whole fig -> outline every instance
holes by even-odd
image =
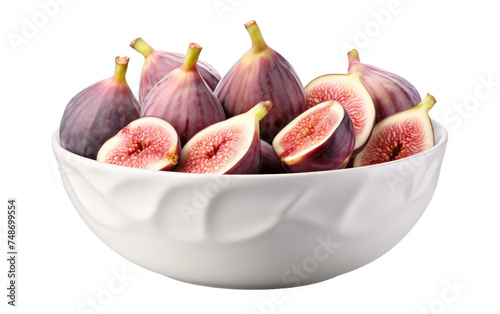
[[[141,109],[141,117],[154,116],[164,119],[173,125],[179,135],[182,146],[193,136],[201,130],[212,124],[222,121],[226,118],[224,111],[220,103],[210,88],[202,78],[198,70],[197,61],[202,47],[194,43],[191,43],[181,67],[173,71],[165,77],[151,90],[144,103]]]
[[[146,97],[152,88],[164,77],[172,71],[180,67],[185,57],[183,54],[153,49],[152,47],[141,38],[137,38],[131,42],[130,46],[142,54],[145,58],[145,60],[141,74],[139,94],[139,100],[142,105]],[[212,91],[213,91],[221,78],[218,72],[209,64],[199,59],[198,64],[198,69],[201,75]]]
[[[245,112],[252,108],[257,102],[270,100],[274,106],[265,119],[261,121],[261,138],[269,143],[280,130],[301,113],[306,110],[305,96],[302,84],[298,76],[286,59],[267,45],[256,22],[250,21],[244,25],[251,37],[252,47],[232,67],[222,79],[216,88],[215,93],[224,108],[227,116],[231,117]]]
[[[349,65],[348,72],[350,73],[354,71],[361,73],[361,80],[367,89],[374,103],[376,111],[376,118],[375,123],[379,122],[385,118],[395,113],[409,109],[415,106],[421,102],[421,98],[416,88],[405,79],[397,75],[376,67],[366,64],[360,62],[359,54],[357,50],[353,49],[348,54]]]
[[[115,75],[109,78],[98,82],[86,88],[73,97],[67,105],[62,118],[59,130],[60,140],[62,147],[76,154],[93,159],[96,159],[97,154],[102,144],[131,122],[139,117],[140,105],[127,83],[125,77],[129,60],[129,57],[115,57]]]

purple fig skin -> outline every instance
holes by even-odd
[[[275,153],[272,145],[263,140],[261,140],[262,159],[262,163],[260,171],[261,174],[269,174],[286,173],[286,171],[283,167],[281,163]]]
[[[95,159],[102,144],[119,132],[124,127],[139,117],[140,105],[127,83],[125,79],[125,75],[129,59],[128,57],[117,57],[115,60],[116,64],[115,75],[107,79],[98,82],[86,88],[73,97],[67,105],[61,120],[59,131],[61,146],[74,153],[88,158]]]
[[[232,168],[228,170],[225,174],[258,174],[260,171],[262,163],[262,153],[259,133],[255,132],[251,145],[244,157],[237,162]]]
[[[305,96],[302,83],[290,63],[283,57],[266,44],[255,21],[244,24],[250,34],[252,41],[252,48],[237,61],[219,83],[215,91],[217,97],[223,106],[227,116],[231,117],[246,112],[258,102],[269,100],[273,103],[273,108],[261,123],[261,138],[269,143],[280,130],[301,113],[306,110]]]
[[[142,107],[141,112],[141,117],[150,116],[155,116],[164,119],[173,125],[179,135],[182,145],[185,145],[190,138],[203,129],[215,123],[225,120],[226,116],[220,103],[212,91],[203,79],[197,69],[196,61],[202,48],[195,44],[191,44],[185,59],[184,64],[180,68],[173,71],[164,78],[151,90]]]
[[[357,50],[353,49],[348,53],[349,63],[348,73],[355,71],[361,73],[361,80],[367,89],[374,103],[376,110],[376,123],[391,115],[414,107],[421,102],[421,98],[416,88],[409,82],[405,79],[397,75],[371,65],[361,63]]]
[[[333,170],[345,168],[354,149],[355,141],[355,132],[354,125],[350,116],[344,107],[342,107],[343,113],[343,117],[339,125],[327,140],[302,156],[301,155],[300,160],[293,163],[285,163],[282,157],[278,155],[278,159],[282,160],[283,167],[290,172],[307,172]],[[273,143],[274,151],[278,151],[277,147],[281,144],[277,141],[278,137]]]
[[[167,51],[155,50],[140,38],[138,38],[131,42],[130,46],[144,55],[145,60],[141,74],[139,93],[139,100],[141,104],[143,104],[148,94],[154,86],[168,74],[181,66],[185,57],[184,54],[169,52]],[[198,62],[198,70],[201,76],[213,92],[216,87],[221,78],[220,74],[211,65],[204,61],[200,60]]]

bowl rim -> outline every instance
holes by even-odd
[[[431,119],[434,134],[435,142],[434,146],[427,150],[421,153],[401,159],[391,161],[383,163],[353,168],[347,168],[332,170],[315,171],[311,172],[289,173],[267,174],[234,174],[228,175],[232,178],[277,178],[299,176],[313,176],[332,175],[333,172],[338,174],[347,172],[364,171],[371,169],[375,169],[396,166],[401,163],[411,162],[413,159],[432,154],[437,150],[446,145],[448,140],[448,133],[445,127],[440,123]],[[60,145],[59,136],[59,128],[57,128],[53,134],[51,139],[54,152],[58,155],[58,153],[77,159],[79,163],[82,162],[92,166],[104,169],[113,169],[133,173],[149,173],[149,175],[157,175],[170,177],[183,176],[210,178],[226,176],[222,174],[209,174],[183,173],[171,171],[161,171],[146,169],[141,169],[116,165],[100,162],[96,160],[84,157],[67,150]]]

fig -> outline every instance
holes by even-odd
[[[360,73],[354,71],[349,74],[331,74],[321,76],[311,81],[305,88],[307,107],[308,108],[329,100],[334,100],[340,103],[348,112],[354,124],[356,139],[353,155],[355,155],[361,151],[368,140],[373,129],[375,118],[375,107],[368,91],[360,80]]]
[[[296,72],[287,60],[267,45],[256,22],[250,21],[244,25],[250,35],[252,46],[232,67],[222,79],[214,92],[224,108],[227,116],[231,117],[248,111],[256,102],[269,100],[273,103],[273,108],[261,123],[261,138],[269,143],[281,129],[306,109],[303,86]]]
[[[376,116],[375,123],[379,122],[385,118],[395,113],[409,109],[415,106],[421,102],[421,98],[416,88],[405,79],[397,75],[373,66],[361,63],[358,51],[354,49],[348,53],[349,66],[348,71],[350,73],[354,71],[361,73],[361,80],[367,89],[374,103],[376,111]]]
[[[346,109],[338,101],[327,101],[312,107],[300,115],[285,127],[281,132],[277,134],[272,144],[275,152],[285,168],[291,172],[304,172],[339,169],[344,168],[347,164],[354,149],[356,137],[354,124]]]
[[[61,146],[74,153],[88,158],[95,159],[99,150],[103,143],[132,121],[139,118],[140,105],[127,83],[125,76],[129,60],[129,57],[115,57],[115,71],[114,76],[98,82],[88,87],[81,91],[71,99],[67,105],[63,114],[59,130]]]
[[[284,173],[286,172],[282,165],[280,161],[277,157],[271,144],[270,144],[263,140],[261,140],[262,159],[262,163],[260,171],[261,174],[269,174]]]
[[[139,100],[141,104],[143,104],[147,95],[154,86],[163,78],[172,71],[180,67],[182,64],[185,57],[183,54],[164,51],[154,49],[141,38],[137,38],[130,43],[131,47],[143,55],[145,59],[141,74],[139,94]],[[199,59],[198,64],[198,71],[212,91],[215,89],[221,77],[217,71],[209,64]]]
[[[198,71],[197,63],[202,47],[192,42],[180,68],[174,70],[166,76],[151,90],[142,107],[141,112],[141,117],[150,116],[155,116],[163,119],[171,123],[176,130],[181,140],[182,145],[186,144],[189,139],[197,133],[208,126],[226,119],[224,111],[220,103],[212,91],[205,82]]]
[[[418,106],[403,111],[390,116],[378,123],[374,128],[373,133],[367,145],[354,159],[354,167],[358,167],[377,164],[412,156],[427,150],[434,146],[434,136],[431,121],[428,115],[428,111],[433,107],[436,101],[433,96],[428,94]]]
[[[180,140],[174,128],[167,122],[159,118],[153,117],[144,117],[133,121],[122,129],[114,136],[105,142],[102,146],[97,155],[97,161],[118,165],[142,169],[159,170],[171,170],[177,163],[179,158],[180,146]]]
[[[199,132],[192,138],[187,143],[182,149],[181,154],[180,161],[175,171],[191,173],[226,174],[252,174],[259,173],[261,167],[262,157],[259,127],[259,122],[268,112],[272,105],[269,101],[259,103],[247,112],[230,118],[226,120],[212,125]]]

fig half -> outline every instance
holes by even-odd
[[[146,117],[135,120],[122,129],[118,133],[103,144],[97,155],[97,161],[118,165],[143,169],[158,170],[170,170],[176,165],[179,158],[180,144],[179,138],[174,128],[168,122],[156,117]]]
[[[150,45],[141,38],[135,38],[130,44],[131,47],[143,55],[145,59],[141,74],[139,94],[139,100],[141,104],[143,104],[148,94],[155,85],[168,74],[181,66],[185,57],[183,54],[153,49]],[[198,63],[198,67],[200,74],[213,92],[221,77],[217,71],[210,65],[201,60]]]
[[[262,157],[259,127],[259,122],[268,112],[272,105],[269,101],[259,103],[247,112],[210,126],[199,132],[182,148],[180,161],[175,170],[181,172],[211,174],[250,174],[259,173],[261,167]]]
[[[374,103],[376,111],[376,118],[375,123],[379,122],[385,118],[395,113],[409,109],[415,106],[421,102],[421,98],[415,87],[405,79],[397,75],[379,68],[366,64],[360,62],[359,54],[357,50],[353,49],[348,54],[349,65],[348,72],[350,73],[354,71],[361,73],[361,80],[367,89]]]
[[[273,141],[273,147],[276,154],[286,169],[291,172],[303,172],[340,169],[346,166],[354,149],[355,141],[355,130],[353,122],[350,116],[344,107],[336,101],[326,101],[311,108],[299,116],[290,123],[279,133],[278,133]]]
[[[365,148],[354,158],[354,167],[358,167],[377,164],[412,156],[427,150],[434,146],[434,135],[431,121],[429,117],[428,112],[434,105],[436,101],[434,97],[428,94],[419,105],[410,109],[397,113],[386,118],[377,124],[369,141]]]
[[[355,130],[356,140],[353,153],[354,156],[361,151],[368,140],[373,129],[375,118],[375,107],[368,91],[361,81],[359,72],[354,71],[349,74],[331,74],[321,76],[311,81],[305,88],[307,107],[310,108],[320,103],[330,100],[334,100],[340,103],[348,112],[353,122]]]

